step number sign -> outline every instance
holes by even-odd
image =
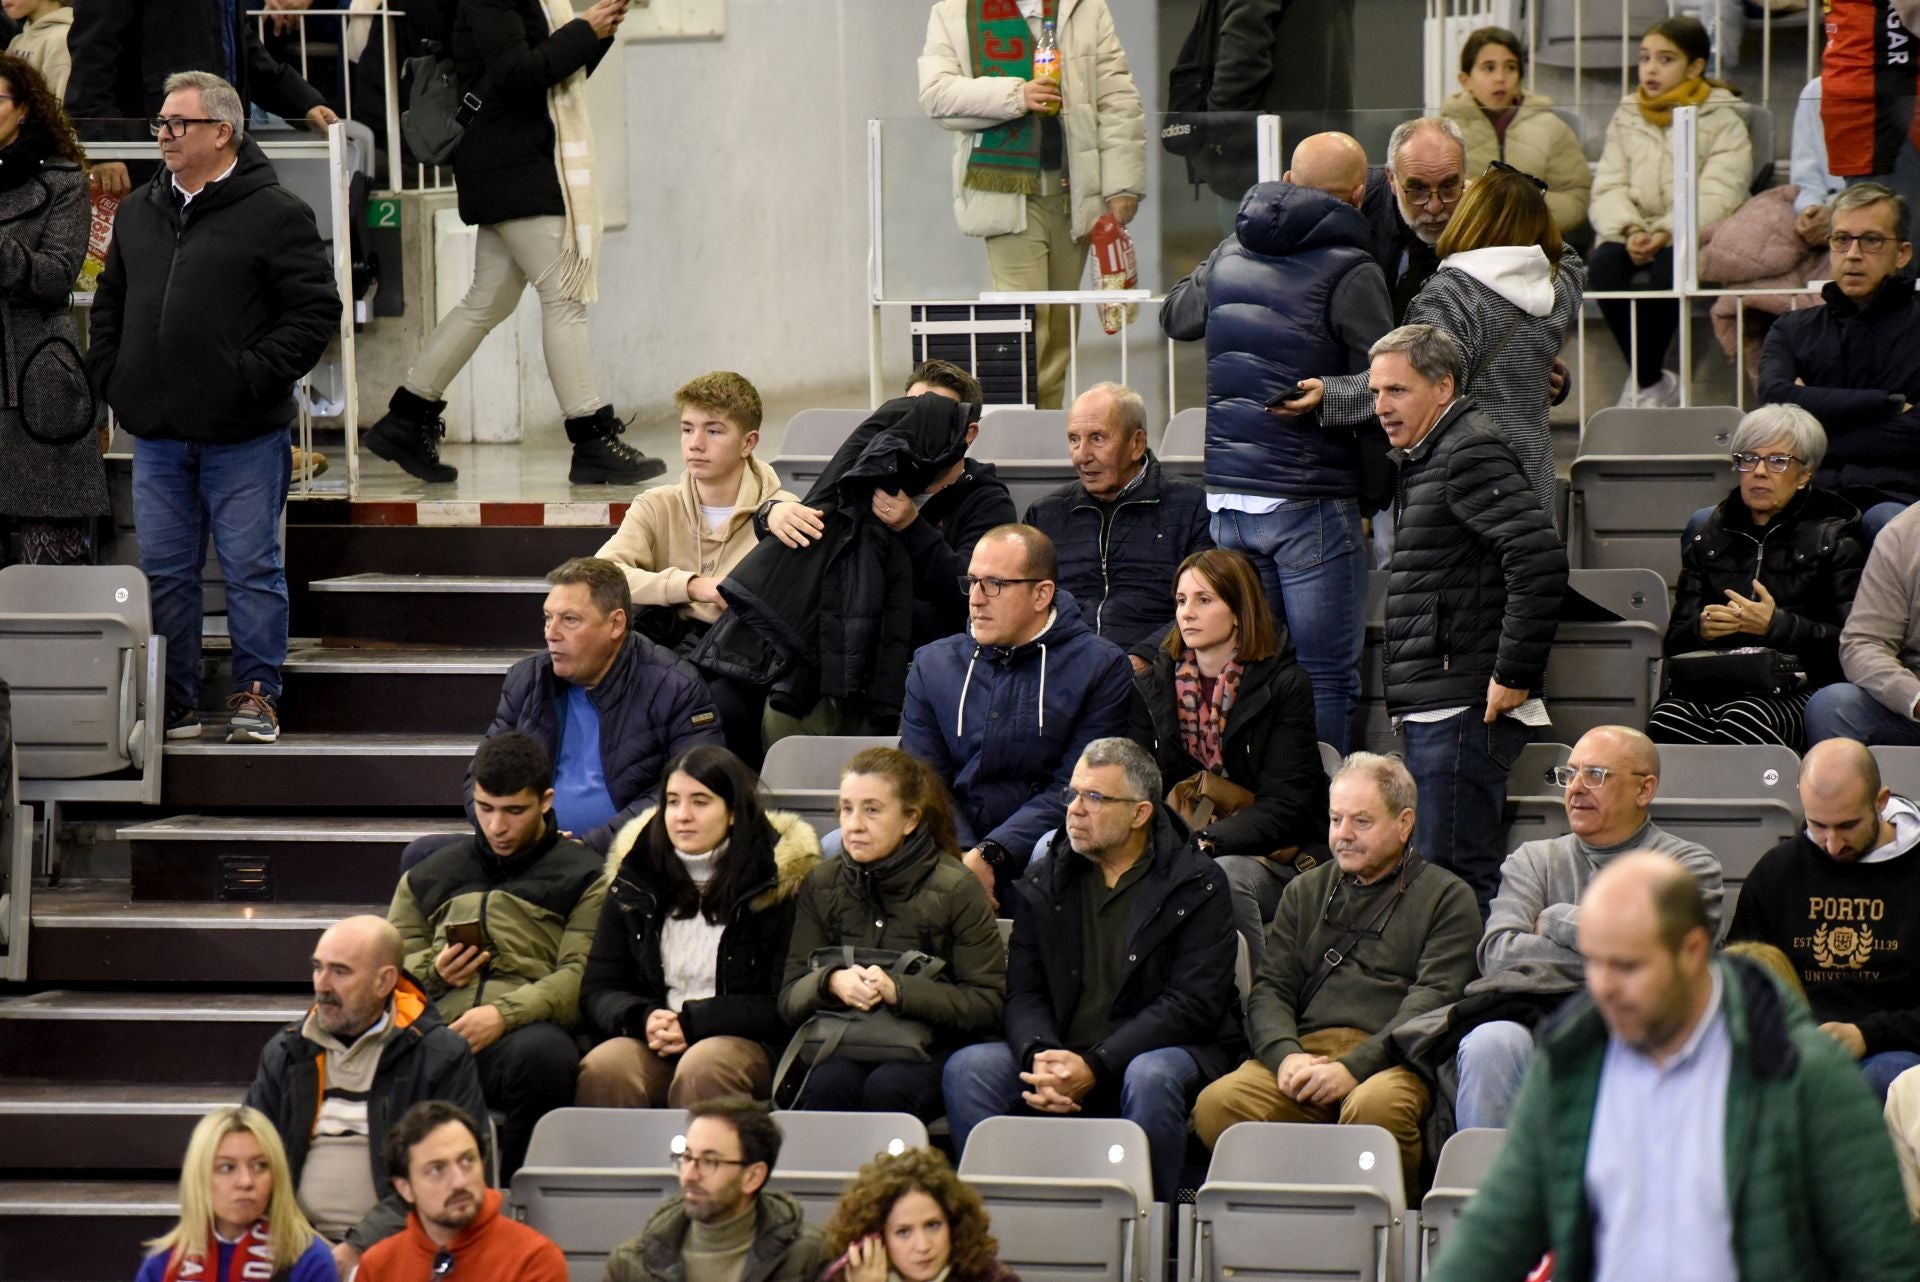
[[[366,212],[366,225],[370,228],[400,228],[400,200],[393,198],[377,198],[369,201]]]

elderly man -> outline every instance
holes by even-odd
[[[1390,287],[1394,324],[1403,321],[1411,301],[1440,265],[1435,248],[1467,186],[1465,138],[1456,124],[1442,117],[1422,117],[1400,123],[1389,136],[1387,165],[1368,171],[1362,212],[1372,232],[1372,249]]]
[[[283,1142],[303,1213],[331,1242],[338,1272],[347,1277],[367,1247],[402,1230],[408,1209],[387,1180],[383,1151],[390,1127],[413,1105],[428,1099],[448,1100],[481,1117],[487,1108],[468,1043],[448,1027],[419,984],[402,970],[403,946],[399,933],[380,916],[346,918],[323,933],[313,953],[314,1005],[302,1021],[281,1031],[264,1048],[245,1102],[270,1117]]]
[[[1785,953],[1802,979],[1815,1020],[1858,1064],[1869,1085],[1884,1100],[1895,1077],[1920,1065],[1920,853],[1920,806],[1883,786],[1877,762],[1865,746],[1850,739],[1829,739],[1813,747],[1804,759],[1798,787],[1806,822],[1804,833],[1783,841],[1761,859],[1742,888],[1728,939],[1769,943]]]
[[[1358,699],[1368,563],[1361,526],[1362,501],[1375,508],[1386,498],[1385,443],[1372,426],[1362,432],[1325,430],[1316,417],[1288,418],[1273,415],[1303,377],[1326,370],[1365,370],[1368,349],[1391,325],[1386,281],[1370,256],[1368,230],[1357,209],[1365,183],[1365,153],[1348,135],[1333,133],[1303,139],[1282,182],[1257,185],[1247,193],[1238,227],[1192,275],[1172,288],[1162,312],[1162,326],[1171,339],[1207,339],[1208,381],[1205,477],[1216,543],[1248,554],[1313,683],[1319,738],[1343,750],[1349,741],[1352,710]]]
[[[1568,578],[1567,556],[1515,455],[1490,420],[1454,394],[1461,374],[1458,350],[1449,336],[1430,325],[1397,328],[1373,346],[1369,387],[1400,469],[1397,529],[1386,606],[1385,685],[1389,705],[1423,798],[1420,845],[1426,857],[1466,879],[1483,911],[1499,886],[1499,844],[1509,765],[1538,728],[1549,724],[1540,689]]]
[[[1535,1029],[1583,982],[1585,966],[1577,947],[1580,895],[1602,868],[1627,851],[1650,849],[1673,856],[1698,881],[1711,928],[1719,930],[1723,892],[1722,866],[1708,849],[1665,832],[1650,820],[1649,809],[1658,791],[1660,764],[1657,748],[1643,733],[1625,726],[1602,726],[1588,732],[1574,746],[1566,765],[1551,771],[1551,781],[1563,788],[1568,834],[1523,843],[1507,857],[1477,955],[1481,976],[1468,985],[1466,999],[1450,1011],[1440,1044],[1458,1043],[1453,1059],[1458,1076],[1454,1114],[1456,1127],[1505,1127],[1534,1047]]]
[[[1126,738],[1091,742],[1073,769],[1064,831],[1031,874],[1014,884],[1005,1041],[976,1044],[954,1053],[943,1073],[954,1150],[961,1151],[972,1128],[988,1116],[1024,1111],[1054,1115],[1120,1116],[1137,1122],[1148,1135],[1157,1201],[1174,1201],[1192,1101],[1200,1086],[1229,1070],[1243,1047],[1234,977],[1236,946],[1228,889],[1210,858],[1164,813],[1160,772],[1144,749]]]
[[[1289,882],[1269,929],[1263,959],[1248,1005],[1248,1027],[1255,1057],[1203,1090],[1192,1115],[1199,1138],[1210,1148],[1229,1125],[1239,1121],[1298,1121],[1380,1125],[1394,1135],[1410,1197],[1419,1184],[1422,1122],[1431,1097],[1421,1078],[1390,1060],[1388,1037],[1403,1022],[1456,1001],[1473,973],[1473,949],[1480,922],[1468,888],[1455,876],[1424,861],[1412,848],[1417,796],[1415,781],[1398,760],[1362,752],[1349,756],[1330,784],[1329,844],[1336,857]]]
[[[1208,530],[1207,494],[1202,487],[1165,473],[1147,444],[1145,404],[1137,392],[1109,381],[1080,394],[1069,411],[1067,433],[1069,452],[1079,479],[1032,503],[1025,522],[1047,534],[1060,553],[1060,584],[1091,617],[1095,632],[1125,648],[1153,644],[1173,622],[1174,575],[1186,555],[1215,546]]]
[[[1526,1077],[1505,1144],[1429,1274],[1436,1282],[1521,1282],[1549,1251],[1560,1282],[1837,1276],[1910,1280],[1920,1278],[1920,1242],[1909,1222],[1886,1126],[1840,1048],[1813,1028],[1803,1008],[1755,964],[1713,957],[1713,932],[1698,881],[1668,855],[1640,851],[1619,858],[1595,878],[1582,897],[1577,936],[1591,998],[1554,1023]]]
[[[1860,508],[1869,541],[1920,495],[1920,416],[1913,407],[1920,398],[1920,304],[1911,267],[1907,200],[1884,187],[1869,182],[1846,189],[1829,204],[1830,281],[1822,289],[1825,306],[1790,310],[1773,324],[1763,346],[1759,382],[1761,401],[1794,403],[1812,412],[1826,430],[1830,447],[1814,484],[1838,491]]]
[[[308,206],[278,184],[268,159],[244,132],[246,110],[230,84],[206,72],[171,75],[154,129],[164,166],[139,194],[122,202],[92,308],[88,362],[94,383],[135,441],[133,495],[142,569],[150,582],[154,627],[167,638],[166,738],[199,737],[203,567],[209,533],[225,576],[232,655],[230,742],[275,743],[290,605],[278,530],[291,476],[287,432],[297,416],[292,387],[318,360],[339,325],[340,306],[328,258]]]

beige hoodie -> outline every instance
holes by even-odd
[[[677,606],[683,614],[708,624],[718,620],[722,610],[711,603],[689,601],[688,585],[694,577],[724,578],[756,544],[752,515],[761,504],[771,499],[792,500],[798,497],[784,490],[770,465],[750,456],[732,516],[716,535],[708,528],[701,513],[694,479],[688,474],[678,482],[656,486],[636,496],[616,533],[595,554],[624,567],[635,606]]]
[[[7,47],[7,52],[23,58],[37,69],[49,85],[56,100],[63,99],[71,67],[67,38],[73,22],[73,14],[70,8],[60,8],[28,23]]]

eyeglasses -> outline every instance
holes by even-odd
[[[431,1269],[431,1276],[435,1279],[445,1278],[453,1269],[456,1260],[450,1249],[442,1248],[433,1259]]]
[[[155,116],[149,120],[148,127],[151,135],[157,138],[179,139],[185,136],[188,126],[196,124],[220,124],[225,122],[215,118],[199,118]]]
[[[1879,253],[1894,238],[1881,233],[1871,232],[1855,236],[1847,233],[1833,233],[1829,238],[1829,244],[1835,252],[1846,253],[1857,243],[1862,251],[1867,254]]]
[[[1594,765],[1576,767],[1570,765],[1551,768],[1545,772],[1545,779],[1556,786],[1563,788],[1569,787],[1577,778],[1589,788],[1597,790],[1603,787],[1609,777],[1616,773],[1624,773],[1639,777],[1646,777],[1649,772],[1634,771],[1618,772],[1609,767]]]
[[[691,1164],[702,1177],[709,1177],[715,1174],[724,1166],[744,1166],[750,1164],[743,1160],[722,1158],[710,1155],[697,1155],[685,1152],[671,1152],[670,1160],[676,1172],[683,1170]]]
[[[964,574],[956,580],[963,595],[970,596],[975,586],[979,587],[987,598],[997,598],[1010,584],[1032,584],[1044,582],[1048,580],[1033,577],[1004,579],[995,577],[978,577]]]
[[[1066,805],[1071,806],[1077,801],[1085,801],[1088,805],[1117,804],[1136,804],[1146,799],[1142,798],[1119,796],[1109,796],[1097,791],[1082,791],[1069,786],[1062,789],[1061,798]]]
[[[1489,162],[1488,171],[1492,172],[1496,171],[1504,173],[1519,175],[1534,184],[1538,190],[1544,193],[1549,190],[1547,182],[1536,176],[1511,165],[1503,161],[1496,160]]]
[[[1780,474],[1786,472],[1791,464],[1806,462],[1796,456],[1784,454],[1771,454],[1764,456],[1748,452],[1736,452],[1731,455],[1734,469],[1741,473],[1752,473],[1763,461],[1769,473]]]
[[[1416,181],[1402,183],[1400,189],[1407,201],[1415,207],[1425,207],[1437,196],[1442,205],[1450,206],[1459,200],[1464,190],[1464,182],[1457,176],[1451,176],[1441,182],[1437,188],[1431,187],[1424,183]]]

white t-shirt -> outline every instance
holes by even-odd
[[[701,513],[710,530],[717,534],[723,529],[735,510],[734,505],[713,505],[699,504]]]

